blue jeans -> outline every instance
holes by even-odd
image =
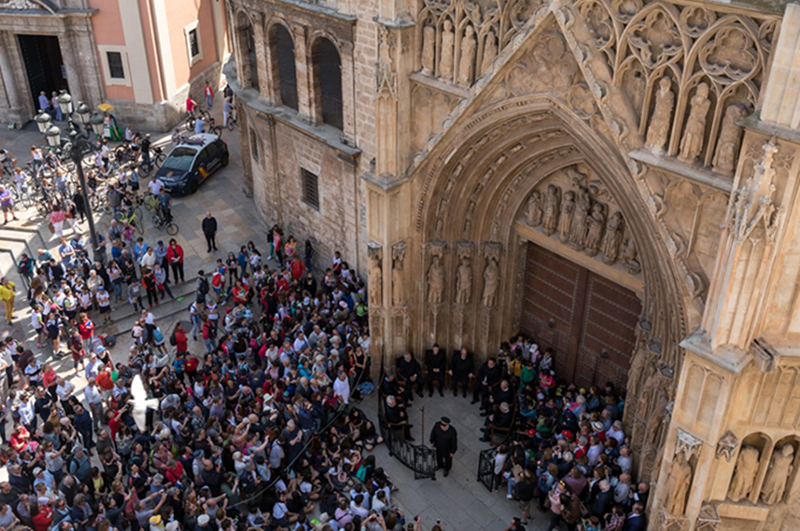
[[[55,110],[56,116],[56,121],[60,121],[59,122],[63,120],[63,114],[61,109],[60,107]]]
[[[207,96],[206,97],[206,103],[209,108],[212,108],[213,104],[213,96],[209,95]]]

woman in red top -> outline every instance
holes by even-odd
[[[177,323],[174,333],[176,345],[176,351],[179,353],[186,353],[188,350],[188,340],[186,332],[183,328],[181,323]]]
[[[56,383],[57,376],[56,372],[49,364],[45,364],[43,368],[42,375],[42,383],[45,388],[49,393],[54,400],[58,400],[58,397],[56,393],[57,381]]]
[[[32,502],[30,509],[30,514],[35,531],[47,531],[52,521],[52,508],[46,505],[41,506],[36,502]]]
[[[85,350],[89,352],[93,351],[92,341],[94,330],[94,324],[85,312],[79,314],[79,321],[78,330],[84,346]]]
[[[184,273],[184,252],[181,246],[177,244],[176,240],[174,238],[169,241],[169,245],[167,249],[167,257],[168,261],[171,266],[175,283],[178,284],[178,278],[180,278],[180,283],[185,282]]]
[[[10,437],[10,444],[13,450],[19,454],[28,450],[28,442],[30,438],[30,434],[26,428],[22,424],[18,424],[15,428]]]
[[[241,280],[237,280],[235,285],[232,291],[233,295],[234,303],[238,305],[239,303],[246,304],[247,302],[248,289],[244,286]]]

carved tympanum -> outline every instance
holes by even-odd
[[[708,97],[709,91],[709,86],[705,83],[700,83],[697,88],[695,95],[691,98],[691,108],[681,143],[680,152],[678,159],[683,162],[689,163],[693,163],[701,153],[704,145],[705,132],[707,117],[711,102]]]
[[[759,467],[759,453],[758,449],[752,446],[743,446],[739,454],[736,464],[735,472],[728,491],[728,498],[736,502],[748,497],[753,487]]]
[[[665,146],[668,140],[672,115],[674,104],[674,95],[671,89],[671,80],[667,77],[663,77],[659,82],[659,88],[655,100],[655,106],[654,110],[647,133],[646,143],[646,147],[652,151],[658,153],[663,152]]]
[[[776,449],[773,455],[761,489],[761,501],[768,505],[773,505],[779,503],[783,499],[788,481],[793,469],[794,455],[795,451],[793,446],[788,443]]]

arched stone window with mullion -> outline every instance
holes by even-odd
[[[343,130],[343,117],[341,59],[338,49],[328,38],[320,37],[314,44],[312,51],[312,61],[314,72],[314,89],[317,120],[329,125]]]
[[[274,92],[275,96],[282,105],[298,110],[298,99],[295,52],[294,42],[288,30],[282,24],[275,24],[270,32],[270,43],[273,63],[272,67],[273,77],[275,83]]]

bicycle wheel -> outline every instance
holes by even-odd
[[[153,210],[153,205],[148,198],[147,198],[143,200],[143,204],[145,208],[148,212]]]
[[[152,163],[148,164],[143,163],[138,166],[137,170],[140,176],[144,177],[148,177],[150,174],[152,170]]]
[[[141,235],[145,234],[144,233],[144,225],[143,220],[142,218],[138,218],[133,221],[133,224],[136,229],[139,233]]]
[[[179,230],[179,228],[177,224],[173,222],[169,222],[166,226],[166,232],[170,235],[174,236],[174,235],[178,234]]]
[[[222,127],[220,126],[213,126],[209,129],[209,133],[214,135],[218,137],[222,137]]]
[[[229,131],[233,131],[235,129],[236,123],[235,119],[231,117],[229,117],[228,121],[226,126]]]
[[[188,118],[186,122],[185,123],[185,127],[188,131],[193,132],[195,127],[195,118],[191,117],[193,118]]]

